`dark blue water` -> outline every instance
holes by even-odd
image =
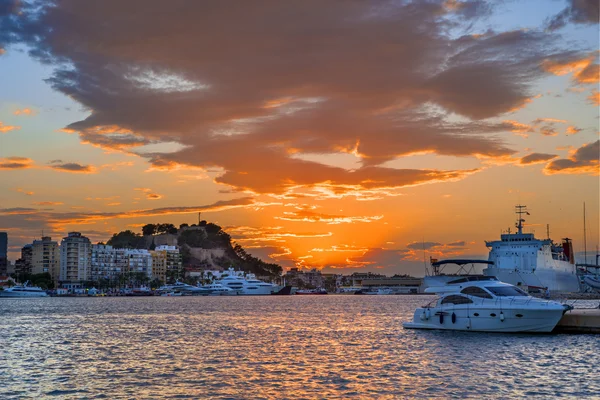
[[[328,296],[88,298],[0,299],[0,398],[130,399],[151,398],[430,398],[544,398],[555,397],[600,398],[600,336],[555,334],[537,335],[403,330],[401,323],[411,318],[414,308],[427,302],[429,296],[335,296]]]

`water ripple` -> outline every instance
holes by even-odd
[[[464,332],[403,330],[400,322],[410,319],[415,307],[427,301],[424,296],[292,296],[244,298],[65,298],[1,300],[0,308],[0,399],[40,398],[180,399],[195,398],[251,398],[264,399],[287,398],[307,399],[318,398],[534,398],[565,397],[592,398],[600,393],[597,356],[600,346],[597,335],[513,335]]]

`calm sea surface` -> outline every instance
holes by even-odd
[[[430,296],[329,296],[90,298],[0,299],[0,398],[74,398],[138,399],[145,398],[410,398],[492,398],[555,397],[600,398],[600,335],[559,335],[497,334],[402,330],[401,322],[411,318],[414,308],[427,302]]]

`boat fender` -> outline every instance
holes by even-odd
[[[423,311],[420,317],[420,318],[422,321],[426,320],[426,313],[427,312]]]
[[[503,321],[505,320],[505,317],[502,311],[500,314],[500,320]]]
[[[469,316],[467,319],[467,323],[466,328],[469,329],[471,328],[471,321]]]
[[[451,318],[453,324],[456,323],[456,315],[453,311]]]
[[[443,324],[444,320],[444,314],[442,313],[440,313],[439,320],[440,324]]]
[[[425,310],[426,314],[426,318],[427,320],[430,319],[431,315],[431,312],[429,308]]]

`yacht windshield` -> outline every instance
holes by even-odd
[[[528,294],[522,290],[516,287],[512,286],[499,286],[495,287],[486,287],[486,289],[495,295],[499,297],[520,296],[528,296]]]

